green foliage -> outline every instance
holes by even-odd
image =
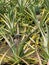
[[[8,48],[7,52],[6,50],[4,54],[0,53],[3,54],[0,56],[2,56],[0,60],[0,64],[2,64],[3,59],[7,58],[6,59],[5,61],[4,59],[4,63],[7,59],[7,62],[9,62],[13,65],[18,64],[16,65],[20,64],[24,64],[23,63],[27,65],[33,64],[33,65],[37,64],[42,65],[43,63],[43,65],[47,64],[47,62],[49,58],[49,7],[48,3],[49,5],[49,0],[40,0],[42,1],[36,0],[7,0],[9,1],[5,0],[0,0],[0,24],[1,22],[0,27],[0,39],[1,43],[3,42],[2,39],[4,39],[7,43],[11,50],[13,55],[12,57],[10,56],[6,56],[8,52],[9,51],[10,51]],[[14,40],[15,40],[15,39],[19,41],[18,43],[16,40],[16,44]]]

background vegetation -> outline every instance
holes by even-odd
[[[46,65],[49,59],[49,0],[0,0],[0,65],[6,65],[4,64],[9,65]]]

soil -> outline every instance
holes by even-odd
[[[0,54],[4,54],[9,48],[10,47],[6,44],[1,44],[0,47]],[[11,56],[12,54],[12,53],[11,49],[10,49],[7,54],[7,55]]]

